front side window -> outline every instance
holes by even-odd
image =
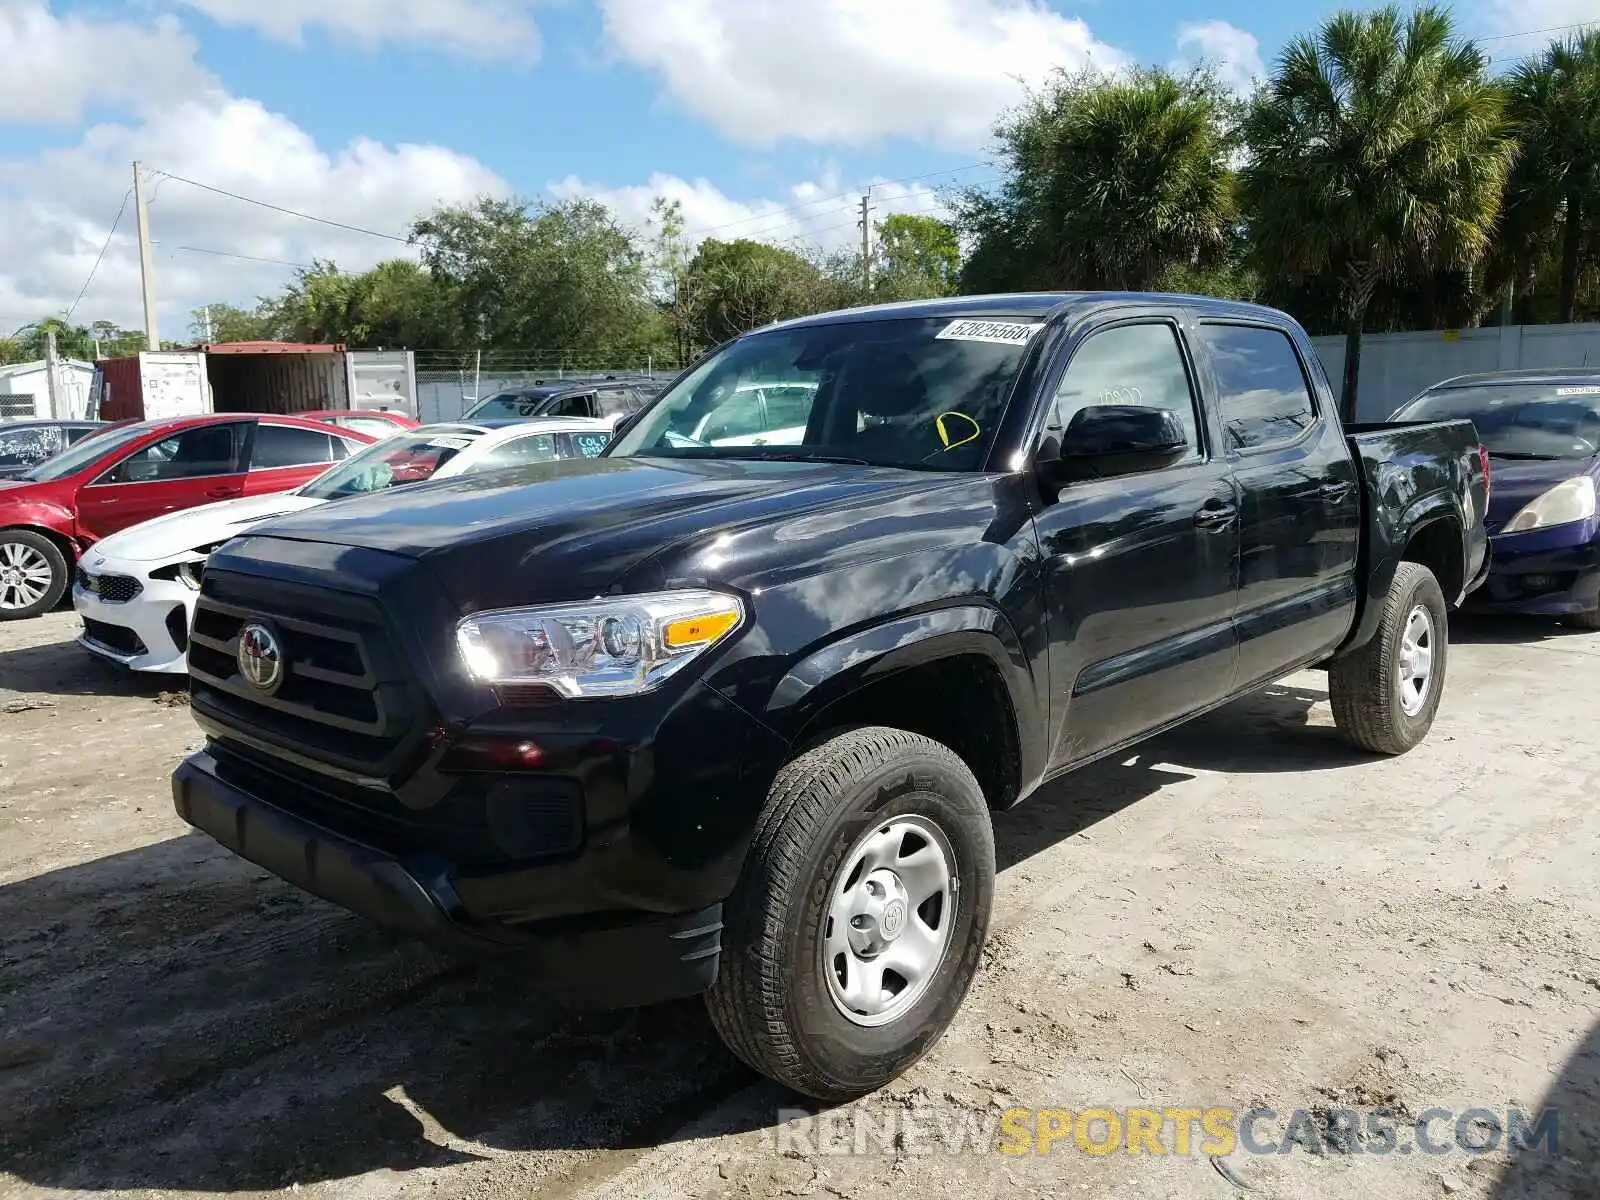
[[[1219,390],[1218,405],[1229,449],[1251,450],[1294,441],[1316,420],[1310,388],[1298,354],[1290,338],[1281,330],[1264,327],[1206,323],[1201,326],[1201,337],[1209,351]]]
[[[1113,327],[1090,335],[1075,351],[1057,389],[1050,426],[1061,431],[1069,430],[1073,419],[1083,409],[1100,406],[1128,406],[1167,409],[1176,416],[1184,430],[1189,447],[1187,459],[1199,458],[1201,447],[1195,399],[1176,329],[1166,321]]]
[[[1029,348],[1044,323],[1024,317],[906,317],[830,323],[753,333],[723,347],[665,392],[607,452],[613,456],[813,459],[936,470],[977,471],[985,462]],[[762,414],[761,392],[787,390],[782,429],[799,431],[776,437]],[[757,436],[773,444],[752,444]]]
[[[342,440],[316,430],[262,423],[257,428],[251,452],[251,464],[253,471],[325,464],[345,456],[342,452],[336,453],[334,443],[339,442],[341,452],[343,448]]]
[[[554,393],[552,389],[545,388],[495,394],[478,403],[467,412],[464,419],[513,419],[540,415],[546,402]]]
[[[189,429],[150,445],[123,460],[97,482],[103,483],[153,482],[233,474],[238,471],[238,424],[206,425]]]
[[[560,397],[546,404],[541,410],[540,414],[556,417],[591,418],[595,416],[595,396],[591,393],[580,393]]]
[[[1492,456],[1509,459],[1548,460],[1590,458],[1600,452],[1600,384],[1549,384],[1480,385],[1442,389],[1416,398],[1395,414],[1395,420],[1414,421],[1469,419],[1475,424],[1479,438]]]
[[[405,432],[365,447],[299,490],[299,494],[316,499],[331,500],[426,480],[482,435],[474,431],[442,429]]]
[[[485,471],[513,467],[536,462],[550,461],[557,457],[555,439],[552,434],[539,434],[514,439],[496,446],[470,467],[470,471]]]

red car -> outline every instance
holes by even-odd
[[[296,414],[301,417],[368,434],[379,440],[400,431],[418,427],[420,423],[403,413],[385,409],[381,410],[358,409],[354,410],[319,410]]]
[[[222,500],[285,491],[306,483],[358,448],[379,439],[352,429],[340,429],[301,417],[248,414],[223,414],[130,423],[103,430],[36,466],[15,480],[0,481],[0,621],[31,617],[52,609],[69,586],[71,566],[92,543],[121,529],[175,511]]]

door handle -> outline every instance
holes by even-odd
[[[1353,492],[1353,484],[1345,482],[1323,484],[1320,490],[1323,500],[1328,503],[1335,504],[1344,501]]]
[[[206,498],[219,500],[228,498],[233,494],[231,488],[213,488],[204,493]]]
[[[1238,510],[1234,505],[1211,500],[1194,514],[1194,523],[1200,528],[1213,531],[1223,529],[1231,525],[1237,518]]]

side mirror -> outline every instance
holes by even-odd
[[[1127,405],[1106,405],[1083,408],[1076,413],[1064,433],[1047,437],[1040,447],[1035,464],[1044,483],[1057,488],[1075,480],[1116,475],[1162,467],[1182,456],[1190,447],[1188,436],[1177,416],[1167,409]]]

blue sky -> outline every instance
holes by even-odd
[[[73,317],[138,323],[138,268],[128,215],[110,232],[136,156],[157,170],[360,227],[400,233],[419,211],[482,193],[599,197],[635,224],[658,193],[681,200],[691,231],[840,244],[853,236],[850,193],[879,180],[880,211],[940,211],[939,187],[991,180],[986,134],[997,114],[1051,67],[1209,61],[1243,89],[1291,36],[1311,28],[1337,5],[1314,0],[1268,5],[1236,0],[372,0],[0,0],[0,61],[7,62],[8,86],[0,95],[0,198],[10,218],[0,229],[0,325],[76,306]],[[282,285],[295,264],[327,256],[355,269],[404,248],[221,197],[157,175],[152,216],[164,337],[184,336],[191,307],[213,299],[245,303]],[[1600,17],[1600,0],[1465,0],[1457,14],[1468,33],[1491,37]],[[1500,38],[1496,54],[1533,43]]]

